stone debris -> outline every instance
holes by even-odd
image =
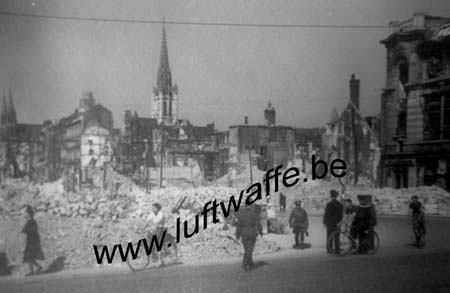
[[[211,200],[227,201],[231,195],[238,194],[236,189],[221,186],[190,188],[169,187],[162,189],[153,189],[147,194],[127,179],[117,174],[109,174],[113,178],[106,181],[114,180],[121,185],[112,192],[109,188],[104,188],[103,172],[99,172],[98,176],[93,176],[92,184],[76,192],[65,192],[62,179],[56,182],[39,185],[16,179],[9,179],[0,184],[0,234],[2,238],[2,249],[6,251],[11,263],[17,265],[15,273],[22,274],[27,272],[22,263],[23,252],[25,245],[25,236],[20,232],[24,225],[23,208],[29,204],[35,207],[43,251],[46,258],[43,264],[48,265],[59,257],[66,257],[65,268],[93,267],[97,265],[92,245],[105,245],[124,244],[137,241],[145,237],[140,231],[145,224],[153,203],[158,202],[163,206],[163,212],[168,216],[168,232],[176,236],[176,218],[180,217],[182,223],[187,219],[189,234],[194,230],[195,216],[201,212],[205,203]],[[220,223],[214,224],[210,215],[207,228],[203,231],[203,218],[200,219],[199,233],[186,240],[182,234],[179,246],[181,261],[207,259],[241,255],[243,251],[242,246],[235,241],[235,228],[219,214]],[[280,248],[272,241],[258,241],[255,250],[256,254],[275,252]],[[172,209],[178,205],[183,197],[186,197],[177,213],[172,213]],[[115,264],[122,262],[118,259]]]
[[[394,189],[390,188],[383,188],[379,189],[361,186],[346,186],[343,197],[352,199],[353,204],[357,204],[357,194],[369,194],[373,196],[373,201],[376,207],[378,214],[400,214],[407,215],[410,198],[414,195],[418,196],[419,200],[424,204],[425,212],[431,215],[435,215],[450,216],[450,193],[436,186],[425,186],[413,188]],[[341,193],[342,187],[337,183],[319,180],[314,181],[310,179],[308,182],[297,185],[293,188],[289,188],[281,190],[287,195],[287,203],[289,208],[293,208],[295,199],[300,199],[307,210],[312,213],[323,213],[327,202],[329,201],[329,190],[334,189]]]
[[[182,223],[188,221],[188,232],[192,233],[195,226],[195,216],[201,212],[205,203],[212,200],[228,202],[231,195],[238,195],[238,191],[249,184],[249,177],[242,173],[234,178],[240,186],[229,187],[224,177],[210,186],[198,187],[184,187],[168,186],[162,189],[152,189],[148,194],[127,178],[107,169],[107,172],[99,171],[92,171],[90,184],[75,192],[65,192],[63,180],[40,185],[17,179],[6,179],[0,186],[0,252],[5,252],[12,264],[17,265],[14,272],[20,274],[28,272],[21,263],[25,244],[25,236],[20,232],[24,225],[23,207],[29,204],[35,207],[43,251],[46,257],[44,264],[48,265],[59,257],[65,257],[65,268],[97,267],[93,245],[105,245],[124,244],[137,241],[145,237],[145,233],[139,232],[145,224],[153,203],[159,202],[168,218],[168,232],[176,236],[176,220],[179,216]],[[218,212],[220,223],[212,224],[212,214],[209,215],[207,228],[203,230],[203,218],[199,219],[199,233],[187,239],[181,234],[180,251],[181,260],[192,260],[211,259],[242,255],[243,251],[242,247],[235,239],[235,229],[231,216],[226,219]],[[450,215],[450,194],[435,186],[396,190],[388,188],[380,189],[348,186],[344,195],[356,201],[357,194],[372,194],[379,214],[406,214],[409,200],[412,195],[417,195],[424,204],[427,214]],[[298,184],[291,188],[281,188],[287,197],[288,211],[292,208],[296,199],[301,199],[306,210],[311,214],[316,213],[321,214],[329,198],[329,189],[341,190],[341,185],[330,182],[317,180]],[[256,242],[255,254],[272,253],[281,248],[274,242],[262,238]],[[273,225],[280,233],[286,232],[287,222],[282,218],[271,221]],[[254,182],[262,180],[263,172],[254,171]],[[274,205],[278,205],[278,196],[274,194],[271,200]],[[121,260],[116,260],[115,264],[120,264]]]

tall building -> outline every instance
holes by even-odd
[[[386,47],[387,54],[386,67],[386,84],[381,97],[381,128],[383,185],[397,188],[436,184],[450,190],[450,112],[450,18],[429,16],[422,13],[415,13],[412,18],[401,22],[397,21],[391,23],[392,31],[388,37],[380,42]]]
[[[177,85],[172,85],[172,77],[169,64],[167,41],[166,38],[165,24],[163,22],[160,56],[159,65],[157,75],[157,84],[153,91],[152,110],[152,117],[156,119],[158,123],[162,123],[165,125],[173,125],[177,122],[178,116],[178,90]]]

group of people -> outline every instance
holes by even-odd
[[[342,200],[342,202],[338,200],[339,192],[331,189],[330,194],[331,201],[327,203],[323,219],[323,223],[326,227],[327,233],[327,253],[340,253],[340,246],[339,237],[335,237],[333,245],[329,245],[328,240],[334,232],[342,230],[349,232],[353,238],[361,243],[368,235],[368,231],[373,230],[377,223],[377,219],[376,210],[370,195],[359,195],[358,198],[359,206],[354,206],[351,199],[347,198]]]
[[[335,190],[330,190],[330,200],[326,206],[323,218],[323,223],[326,227],[327,235],[327,243],[331,234],[342,229],[351,233],[351,237],[360,241],[367,236],[367,231],[372,230],[377,224],[377,218],[376,211],[370,196],[362,195],[358,196],[359,205],[355,206],[349,198],[338,201],[339,193]],[[260,210],[253,206],[244,205],[236,215],[236,239],[241,241],[244,247],[244,253],[242,266],[244,270],[248,271],[255,267],[252,256],[257,237],[264,235],[260,219]],[[25,212],[27,221],[22,231],[26,236],[26,244],[24,252],[23,261],[29,265],[29,275],[41,272],[43,267],[36,260],[45,260],[41,247],[37,223],[34,218],[34,210],[31,206],[27,206]],[[305,247],[305,238],[308,234],[309,224],[308,215],[300,200],[295,200],[295,206],[290,215],[289,222],[295,237],[293,248],[300,249]],[[151,233],[160,236],[166,228],[166,218],[159,203],[154,203],[144,229],[151,225]],[[417,196],[413,196],[409,208],[409,215],[412,224],[425,230],[425,224],[423,206],[418,200]],[[339,253],[340,246],[339,237],[335,237],[333,245],[326,245],[328,253]],[[282,208],[284,211],[286,198],[283,194],[279,199],[283,204]],[[160,252],[159,258],[163,267],[164,259]]]

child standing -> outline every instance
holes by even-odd
[[[295,207],[290,215],[289,222],[290,226],[293,230],[295,237],[295,243],[293,247],[296,249],[303,248],[304,244],[305,236],[307,233],[309,227],[308,216],[306,210],[302,208],[302,204],[300,200],[295,200]]]
[[[44,260],[44,256],[41,249],[40,240],[37,223],[34,219],[34,209],[30,206],[26,206],[26,216],[27,222],[25,226],[22,231],[22,233],[26,234],[26,244],[24,252],[23,261],[24,263],[28,263],[30,271],[26,276],[35,274],[34,267],[38,267],[36,273],[41,272],[42,266],[36,260]]]

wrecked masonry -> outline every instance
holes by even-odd
[[[201,213],[195,216],[195,226],[190,232],[187,219],[181,225],[181,220],[178,216],[176,220],[176,241],[178,244],[181,240],[181,235],[187,239],[200,232],[200,218],[203,218],[203,230],[208,227],[208,215],[212,211],[212,223],[216,224],[220,222],[217,216],[220,211],[225,219],[234,212],[238,212],[245,193],[245,204],[249,206],[262,199],[263,191],[263,187],[260,181],[252,184],[246,189],[241,190],[237,202],[234,195],[231,195],[228,201],[228,205],[222,200],[219,204],[216,199],[206,202]],[[166,230],[159,236],[153,235],[151,239],[140,239],[135,248],[131,242],[127,243],[126,248],[119,244],[114,245],[111,250],[106,246],[101,246],[101,251],[99,255],[99,246],[93,245],[96,260],[98,264],[102,264],[105,258],[107,263],[111,264],[118,249],[121,259],[124,263],[130,255],[132,259],[136,259],[142,243],[147,255],[151,255],[154,245],[158,253],[163,247],[164,241],[167,231]],[[268,170],[265,174],[263,181],[265,196],[270,196],[272,183],[274,187],[274,192],[278,192],[280,178],[283,185],[287,188],[292,187],[301,182],[300,171],[297,167],[291,167],[282,172],[283,164]],[[335,159],[329,164],[322,160],[316,160],[315,156],[312,156],[312,179],[319,179],[325,177],[329,171],[332,176],[339,178],[346,176],[346,163],[341,159]],[[172,243],[168,242],[166,246],[170,247]],[[304,182],[308,178],[303,178]]]

